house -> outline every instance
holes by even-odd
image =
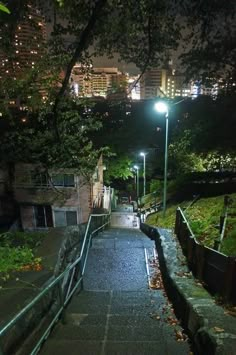
[[[110,190],[103,186],[103,167],[102,156],[99,160],[94,173],[89,182],[77,174],[71,169],[62,169],[55,171],[52,170],[46,173],[40,166],[25,164],[16,164],[15,169],[14,195],[17,203],[19,206],[21,223],[23,230],[30,230],[74,225],[86,222],[93,208],[108,208],[107,199]],[[106,200],[106,206],[103,205]]]

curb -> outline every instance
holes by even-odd
[[[164,284],[169,298],[172,302],[177,316],[181,321],[184,328],[187,332],[192,342],[195,354],[200,355],[236,355],[236,318],[230,315],[221,307],[216,304],[214,299],[194,277],[188,268],[180,246],[174,237],[170,230],[158,228],[142,224],[142,231],[154,240],[156,245]]]

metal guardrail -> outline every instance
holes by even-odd
[[[34,355],[38,353],[43,343],[50,333],[51,330],[62,314],[63,310],[70,300],[72,296],[82,282],[89,250],[91,240],[93,235],[110,223],[110,214],[92,214],[89,218],[82,245],[79,257],[61,273],[47,286],[26,306],[0,330],[0,355],[4,355],[4,352],[1,340],[17,323],[21,321],[23,317],[39,303],[42,299],[57,287],[59,288],[58,292],[59,298],[59,307],[49,324],[41,335],[33,349],[30,353],[30,355]],[[99,217],[103,220],[98,221],[92,226],[92,220]],[[79,279],[75,280],[75,276],[79,270],[80,275]],[[67,287],[64,289],[64,284],[65,278]]]
[[[143,223],[146,220],[147,216],[153,213],[155,213],[161,210],[162,208],[162,202],[157,202],[156,204],[152,204],[151,206],[146,208],[140,209],[140,216]]]
[[[211,293],[221,295],[226,302],[231,302],[236,305],[236,290],[234,286],[236,279],[236,257],[227,256],[218,251],[200,244],[195,237],[180,207],[179,207],[176,212],[175,233],[181,245],[183,252],[186,257],[189,266],[195,276],[202,281],[203,281],[207,288]]]

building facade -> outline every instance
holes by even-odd
[[[93,175],[89,181],[75,173],[70,169],[57,170],[46,173],[41,167],[28,164],[16,164],[15,169],[14,194],[16,203],[19,207],[21,224],[24,230],[44,229],[54,227],[58,227],[81,224],[87,221],[90,213],[96,208],[104,208],[104,199],[107,207],[107,196],[103,196],[109,194],[109,190],[104,188],[103,183],[103,169],[102,158],[100,158],[96,167]]]
[[[168,73],[167,77],[166,94],[168,98],[183,97],[190,97],[191,95],[191,84],[186,82],[185,77],[185,76],[179,73],[178,73],[174,70],[172,70],[172,71]]]
[[[123,92],[126,92],[127,86],[127,79],[125,74],[121,73],[118,69],[113,67],[109,68],[83,68],[80,64],[76,64],[73,69],[71,76],[71,85],[72,89],[76,96],[83,97],[98,97],[98,96],[106,98],[109,95],[117,93],[123,88]]]
[[[167,70],[164,69],[152,68],[148,70],[147,70],[141,78],[140,83],[140,98],[143,99],[150,99],[154,98],[158,96],[161,97],[165,96],[166,91],[167,79]]]
[[[8,76],[12,78],[16,79],[24,75],[26,69],[35,68],[35,65],[39,59],[41,59],[45,51],[46,26],[43,18],[38,10],[28,4],[27,7],[27,12],[17,26],[13,35],[13,39],[8,50],[2,47],[0,51],[0,79],[4,78]],[[8,24],[6,24],[4,30],[1,31],[0,35],[0,39],[4,37],[4,32],[8,31]],[[8,55],[11,50],[11,56]]]

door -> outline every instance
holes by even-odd
[[[35,222],[35,226],[38,228],[44,228],[53,227],[52,211],[51,206],[46,205],[48,206],[38,205],[40,206],[34,206]]]

